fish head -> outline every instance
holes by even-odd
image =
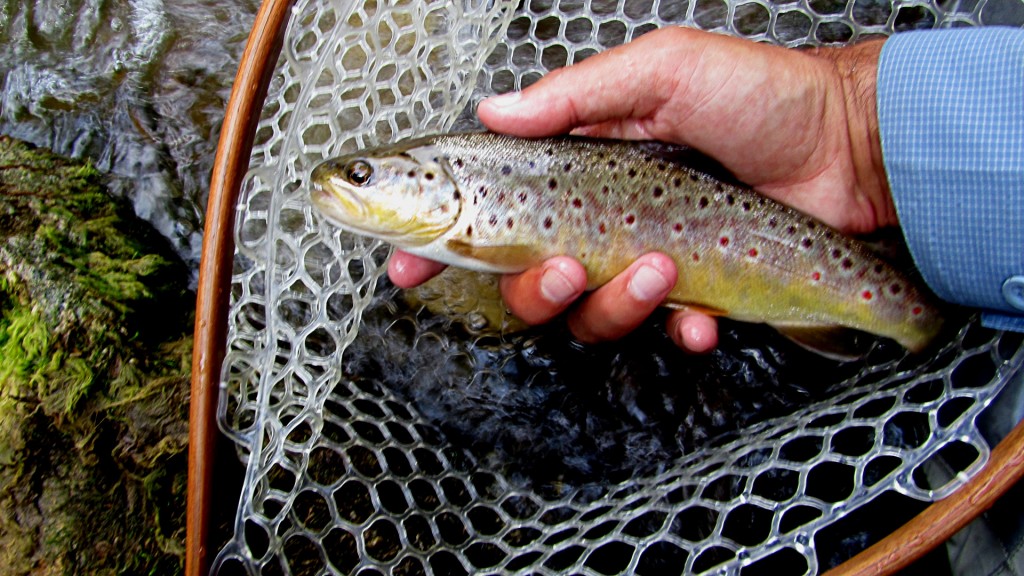
[[[415,247],[429,243],[454,226],[461,212],[461,196],[444,158],[403,153],[392,153],[384,155],[353,155],[327,160],[315,167],[311,175],[311,201],[330,220],[354,232],[388,241],[400,247]]]

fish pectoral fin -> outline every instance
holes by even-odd
[[[520,271],[538,264],[543,261],[543,256],[535,249],[528,246],[515,244],[509,245],[479,245],[452,238],[446,242],[447,248],[462,257],[489,264],[497,268]]]
[[[698,304],[667,301],[662,304],[662,306],[675,310],[688,311],[699,313],[715,317],[723,317],[728,315],[727,311]]]
[[[867,333],[857,330],[840,326],[786,325],[772,325],[781,334],[798,345],[813,352],[836,361],[850,361],[862,358],[868,353],[875,338]]]

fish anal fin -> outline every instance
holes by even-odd
[[[464,258],[484,263],[499,269],[510,271],[520,271],[543,262],[543,257],[536,249],[523,245],[478,245],[456,239],[447,240],[446,247],[452,252]]]
[[[841,361],[850,361],[862,358],[867,354],[875,339],[864,332],[849,328],[837,326],[772,325],[774,328],[787,338],[802,347],[830,359]]]
[[[663,306],[674,310],[694,312],[716,317],[721,317],[728,316],[728,312],[724,310],[719,309],[698,304],[678,302],[666,301]]]

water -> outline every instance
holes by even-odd
[[[9,0],[0,4],[0,132],[75,158],[87,158],[108,175],[113,193],[130,199],[138,215],[152,223],[170,241],[195,274],[198,269],[204,211],[216,145],[233,78],[259,3],[255,0],[133,0],[113,2],[98,0],[43,0],[20,2]]]

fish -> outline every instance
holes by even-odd
[[[585,266],[590,290],[609,281],[645,252],[660,251],[675,259],[679,279],[663,305],[673,308],[688,308],[745,322],[766,323],[796,342],[828,356],[847,358],[862,355],[850,347],[863,332],[892,339],[913,353],[924,351],[942,329],[942,314],[934,297],[923,285],[873,252],[866,244],[743,185],[717,163],[693,149],[669,144],[567,136],[529,139],[484,132],[466,132],[425,136],[329,159],[315,166],[309,175],[311,204],[331,223],[357,234],[382,239],[407,252],[447,264],[487,273],[518,273],[556,255],[571,255]]]

